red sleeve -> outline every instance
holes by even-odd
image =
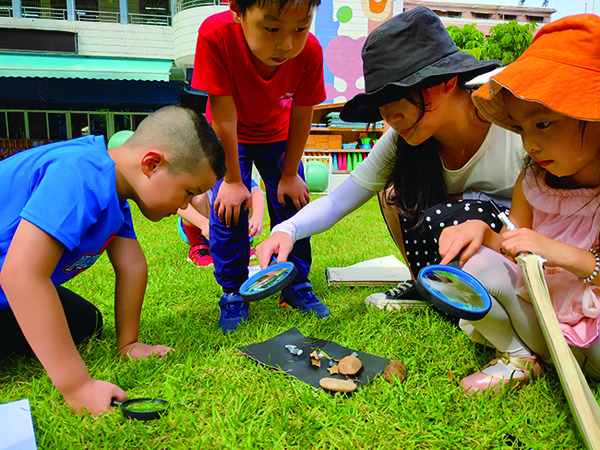
[[[220,32],[220,28],[222,20],[219,20],[223,13],[213,16],[211,16],[204,21],[200,27],[197,42],[195,55],[193,76],[191,84],[193,88],[204,91],[210,94],[226,96],[232,95],[229,73],[223,57],[224,53],[226,49],[224,44],[225,40],[223,36]],[[230,15],[229,11],[225,12]]]
[[[305,46],[304,65],[304,70],[302,78],[294,97],[294,104],[301,106],[312,106],[320,104],[326,100],[326,94],[324,82],[323,65],[323,52],[321,46],[315,36],[310,34]]]

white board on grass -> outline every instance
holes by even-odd
[[[0,404],[0,450],[33,450],[37,449],[34,428],[30,408],[30,403],[28,399],[23,399],[13,402]]]
[[[327,268],[326,273],[327,281],[329,285],[353,284],[360,285],[375,285],[396,284],[411,279],[411,273],[407,266],[394,255],[377,258],[371,260],[363,261],[347,267]]]

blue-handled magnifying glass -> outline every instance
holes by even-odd
[[[460,253],[449,265],[433,265],[425,267],[419,272],[416,283],[417,289],[425,299],[439,309],[454,317],[471,321],[481,320],[489,311],[491,307],[491,299],[489,293],[478,280],[458,267]]]
[[[297,274],[297,270],[294,264],[290,262],[277,262],[277,259],[273,256],[268,267],[258,272],[243,283],[240,289],[240,295],[245,301],[250,302],[260,300],[275,294],[279,292],[291,284]]]

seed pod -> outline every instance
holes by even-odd
[[[401,382],[405,381],[406,377],[407,371],[406,365],[401,361],[391,361],[385,369],[383,376],[386,381],[390,383],[394,383]]]

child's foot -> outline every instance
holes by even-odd
[[[521,387],[529,384],[531,380],[539,377],[542,373],[542,368],[535,355],[524,357],[510,357],[505,353],[499,355],[499,358],[493,360],[480,371],[473,374],[461,380],[459,385],[470,395],[488,391],[496,393],[500,392],[503,386],[511,382],[515,382],[517,387]]]
[[[256,253],[253,249],[250,249],[250,261],[257,261],[258,259],[258,257]]]
[[[200,267],[209,267],[213,266],[213,259],[210,253],[208,245],[203,244],[197,245],[191,248],[189,252],[188,261],[189,261]]]
[[[282,303],[285,303],[292,307],[300,310],[306,313],[315,313],[320,318],[327,318],[330,314],[328,307],[323,304],[316,296],[313,291],[312,286],[308,281],[297,285],[287,287],[282,290],[280,298]]]
[[[244,301],[238,291],[231,293],[224,293],[219,301],[220,313],[218,324],[224,334],[236,332],[235,331],[242,321],[246,321],[248,318],[249,303]]]
[[[407,307],[414,307],[418,306],[423,307],[429,305],[417,290],[415,282],[411,280],[400,282],[396,287],[391,289],[384,293],[375,293],[367,297],[365,300],[366,305],[390,311],[394,309],[401,309]]]

